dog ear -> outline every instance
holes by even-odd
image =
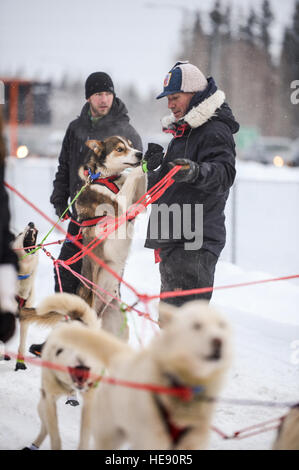
[[[85,145],[88,147],[98,156],[103,152],[104,148],[104,143],[100,141],[96,140],[89,140],[85,142]]]
[[[174,306],[164,302],[160,302],[159,305],[159,324],[160,328],[164,328],[171,324],[177,313],[179,309],[178,308]]]

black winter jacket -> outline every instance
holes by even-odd
[[[12,250],[10,245],[13,241],[14,237],[10,231],[9,226],[10,220],[10,216],[8,196],[4,186],[4,164],[0,163],[0,264],[13,264],[18,270],[18,264],[17,257],[16,253]]]
[[[79,117],[70,123],[66,132],[63,142],[61,152],[59,158],[59,165],[53,184],[54,188],[49,201],[56,207],[61,206],[67,208],[69,198],[73,199],[81,184],[78,174],[78,169],[82,164],[87,153],[88,149],[84,142],[90,139],[102,140],[113,135],[123,136],[131,140],[134,148],[142,151],[142,145],[141,138],[129,122],[128,112],[125,105],[119,98],[115,98],[110,111],[107,115],[95,122],[92,122],[89,115],[89,103],[85,104]],[[75,211],[75,204],[72,208],[73,214]]]
[[[239,125],[235,120],[230,108],[225,102],[225,95],[220,89],[203,101],[195,95],[190,103],[191,107],[182,120],[185,127],[181,136],[172,139],[159,169],[148,174],[150,187],[166,175],[170,169],[167,163],[179,158],[187,158],[200,164],[200,172],[196,181],[192,183],[184,183],[174,182],[153,206],[148,228],[147,238],[145,247],[152,248],[172,247],[176,244],[194,243],[195,237],[190,238],[190,233],[195,232],[198,239],[198,223],[195,223],[195,204],[203,204],[203,227],[200,228],[203,241],[202,248],[206,249],[219,256],[225,244],[226,235],[224,210],[227,198],[235,177],[235,145],[232,133],[239,131]],[[174,232],[174,220],[170,216],[170,226],[165,238],[161,226],[162,220],[155,216],[163,203],[168,207],[176,203],[181,210],[186,203],[191,210],[188,223],[190,230],[187,237],[184,235],[183,216],[181,220],[181,236]],[[172,114],[162,120],[163,128],[167,130],[178,128],[182,122],[176,123]]]

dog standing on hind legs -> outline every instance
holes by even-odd
[[[15,249],[18,257],[19,267],[19,273],[17,287],[17,299],[19,307],[19,313],[21,308],[32,308],[34,303],[35,287],[35,280],[37,271],[39,255],[37,250],[35,253],[29,254],[32,250],[28,247],[36,246],[38,231],[33,222],[29,222],[29,223],[22,232],[18,234],[12,244],[12,248]],[[18,358],[16,364],[15,371],[27,369],[23,359],[25,352],[27,332],[29,323],[27,322],[20,321],[20,341],[18,351]]]
[[[86,246],[96,238],[100,238],[105,231],[105,224],[110,222],[114,224],[115,220],[126,213],[128,208],[137,201],[146,191],[146,177],[140,165],[142,156],[141,152],[133,148],[131,142],[124,137],[114,136],[108,138],[103,141],[90,140],[85,143],[90,149],[84,164],[79,169],[79,176],[84,183],[93,175],[92,182],[79,197],[76,202],[76,209],[83,236],[83,245]],[[108,271],[96,263],[89,256],[84,256],[82,264],[82,275],[89,279],[108,293],[101,292],[102,301],[83,285],[78,288],[78,295],[88,302],[96,311],[102,319],[102,327],[113,334],[125,340],[128,339],[128,329],[126,325],[123,329],[123,316],[119,308],[119,302],[114,297],[119,297],[119,281]],[[133,235],[134,220],[127,220],[102,242],[95,247],[93,252],[109,266],[118,276],[122,277]],[[131,167],[131,171],[128,175],[123,171]],[[107,294],[111,293],[112,297]]]

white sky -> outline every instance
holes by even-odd
[[[178,49],[179,34],[183,19],[194,14],[198,8],[202,11],[209,11],[215,0],[110,0],[106,2],[99,0],[0,0],[0,75],[21,73],[28,78],[41,79],[53,78],[58,79],[65,73],[73,77],[85,79],[90,72],[101,70],[110,73],[116,85],[134,83],[138,90],[145,93],[152,89],[159,90],[166,73],[174,63],[174,57]],[[295,0],[270,0],[278,22],[275,28],[276,46],[280,43],[279,33],[283,25],[290,22]],[[235,8],[235,15],[240,15],[251,5],[260,7],[263,0],[232,0],[232,4]],[[222,0],[222,4],[226,4],[228,0]]]

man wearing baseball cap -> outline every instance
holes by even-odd
[[[83,161],[88,149],[84,143],[90,139],[102,140],[113,135],[123,136],[131,140],[133,147],[142,151],[142,143],[139,135],[129,122],[128,112],[124,103],[116,96],[113,82],[110,76],[104,72],[96,72],[89,75],[85,83],[85,95],[86,101],[78,118],[71,122],[67,129],[59,158],[59,166],[53,184],[54,188],[50,200],[54,206],[57,216],[61,216],[76,193],[80,184],[78,176],[78,170]],[[61,270],[61,278],[63,291],[72,293],[76,292],[78,281],[72,274],[65,270]],[[78,249],[74,244],[68,242],[63,244],[60,254],[59,259],[65,260],[73,256]],[[71,221],[68,227],[68,233],[74,236],[78,233],[78,226]],[[81,262],[72,265],[72,269],[81,272]],[[59,291],[56,272],[55,274],[55,291]],[[72,210],[74,217],[76,216],[74,204]]]
[[[227,198],[235,177],[235,145],[233,136],[240,128],[225,100],[225,93],[218,89],[212,77],[206,78],[198,68],[188,62],[177,62],[165,77],[163,90],[156,98],[160,99],[166,97],[171,114],[162,119],[163,132],[172,134],[173,138],[169,144],[166,153],[160,145],[150,143],[144,157],[143,168],[148,171],[148,179],[150,187],[163,178],[174,166],[179,165],[180,169],[174,176],[174,182],[152,207],[145,246],[155,250],[156,258],[160,263],[161,292],[213,287],[216,263],[225,244],[226,233],[224,211]],[[164,300],[178,306],[192,299],[211,299],[212,291],[199,294],[169,298]]]

